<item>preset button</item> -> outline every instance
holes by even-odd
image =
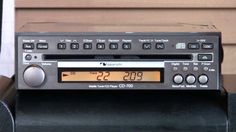
[[[79,49],[79,43],[71,43],[71,49]]]
[[[60,49],[66,49],[66,43],[58,43],[57,48]]]
[[[131,43],[123,43],[122,48],[126,50],[132,49],[131,48]]]
[[[92,49],[92,43],[84,43],[83,46],[83,48],[89,50],[87,49]]]
[[[105,43],[97,43],[96,49],[97,48],[98,50],[102,50],[105,49]]]
[[[112,50],[118,49],[118,43],[110,43],[109,48]]]

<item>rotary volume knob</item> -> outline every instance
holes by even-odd
[[[42,68],[36,65],[34,65],[29,67],[24,71],[23,78],[24,80],[27,85],[31,87],[37,87],[41,86],[44,82],[45,78],[45,73]]]

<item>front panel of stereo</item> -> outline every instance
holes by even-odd
[[[17,60],[16,65],[17,89],[33,89],[37,90],[44,89],[163,89],[196,90],[218,90],[220,85],[220,48],[221,44],[220,39],[220,34],[214,33],[177,33],[173,34],[165,33],[20,33],[16,35],[16,56]]]

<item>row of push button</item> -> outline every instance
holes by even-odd
[[[48,43],[37,43],[37,49],[48,49]],[[24,43],[23,45],[23,49],[34,49],[35,47],[34,48],[34,43]],[[102,50],[106,48],[105,45],[106,47],[105,43],[97,43],[96,45],[96,49]],[[152,49],[152,44],[150,43],[143,43],[142,48],[146,50],[151,49]],[[79,49],[79,43],[71,43],[70,45],[70,49],[74,50]],[[92,43],[84,43],[83,45],[83,49],[87,50],[92,49]],[[118,43],[110,43],[109,45],[109,49],[114,50],[118,49]],[[58,43],[57,46],[57,48],[62,50],[67,48],[66,43]],[[131,49],[131,43],[123,43],[122,46],[123,49],[127,50]],[[156,44],[155,48],[158,49],[164,49],[165,47],[164,43],[156,43]]]
[[[143,44],[142,48],[146,50],[152,49],[152,44],[150,43],[143,43]],[[158,49],[164,49],[165,47],[164,43],[156,43],[155,48]]]
[[[105,43],[97,43],[96,45],[96,49],[101,50],[105,49],[106,47]],[[87,50],[92,49],[92,45],[93,47],[92,43],[84,43],[83,45],[83,49]],[[110,43],[109,45],[109,49],[113,50],[118,49],[118,43]],[[62,50],[67,48],[66,45],[66,43],[58,43],[57,48]],[[79,43],[71,43],[70,46],[71,49],[79,49]],[[122,46],[123,49],[131,49],[131,43],[123,43]]]
[[[37,49],[48,49],[48,43],[37,43]],[[189,49],[199,49],[200,47],[199,43],[189,43],[188,46]],[[34,49],[34,43],[24,43],[23,45],[23,49]],[[202,45],[202,49],[213,49],[213,46],[215,46],[211,43],[203,43]],[[152,44],[150,43],[143,43],[142,47],[144,50],[148,50],[152,49]],[[96,49],[102,50],[105,49],[105,43],[97,43],[96,45]],[[113,50],[118,49],[118,43],[110,43],[109,45],[109,49]],[[127,50],[131,49],[131,43],[123,43],[122,46],[122,48]],[[84,43],[83,45],[83,49],[92,49],[92,43]],[[164,49],[165,47],[164,43],[156,43],[155,48],[158,49]],[[71,49],[79,49],[79,43],[71,43],[70,46]],[[66,49],[66,43],[58,43],[57,48],[60,49]],[[208,58],[212,55],[208,55],[207,58]],[[205,56],[204,58],[206,58]]]
[[[34,45],[34,43],[24,43],[23,45],[23,49],[29,49],[27,50],[34,49],[35,48]],[[36,47],[38,49],[48,49],[48,43],[37,43]]]
[[[213,43],[202,43],[201,46],[202,49],[213,49],[214,47]],[[189,43],[188,45],[188,49],[200,49],[200,44],[198,43]]]
[[[176,84],[182,84],[184,81],[184,77],[180,74],[176,74],[173,78],[173,82]],[[191,84],[190,85],[195,83],[196,81],[196,77],[194,75],[190,74],[191,75],[187,75],[185,78],[187,84]],[[198,78],[198,82],[201,84],[206,84],[208,81],[208,76],[204,74],[200,75]]]
[[[37,43],[37,49],[48,49],[48,43]],[[189,49],[199,49],[200,47],[199,43],[189,43],[188,46]],[[214,45],[211,43],[203,43],[202,45],[202,49],[213,49]],[[34,43],[24,43],[23,45],[23,49],[34,49]],[[152,49],[152,44],[150,43],[143,43],[142,48],[148,50],[148,49]],[[156,43],[155,48],[158,49],[164,49],[165,47],[164,43]],[[83,49],[92,49],[92,43],[84,43]],[[96,48],[99,49],[105,49],[105,43],[97,43]],[[112,49],[118,49],[118,43],[110,43],[109,48]],[[131,49],[131,43],[123,43],[122,48],[125,49]],[[58,43],[58,49],[66,49],[66,43]],[[79,43],[71,43],[71,49],[79,49]]]
[[[115,50],[113,49],[118,49],[118,43],[110,43],[109,45],[109,49]],[[142,48],[145,49],[150,49],[152,48],[152,44],[150,43],[143,43],[143,44]],[[84,43],[83,46],[84,49],[92,49],[92,43]],[[97,43],[96,48],[97,49],[105,49],[105,43]],[[164,49],[165,47],[164,43],[156,43],[156,49]],[[123,43],[122,48],[125,49],[131,49],[131,43]],[[66,44],[64,43],[59,43],[58,45],[58,49],[66,49]],[[77,49],[79,48],[79,44],[77,43],[72,43],[71,45],[71,49]]]

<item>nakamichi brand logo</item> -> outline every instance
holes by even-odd
[[[105,66],[103,67],[110,66],[122,66],[122,63],[118,62],[100,62],[100,66]]]

